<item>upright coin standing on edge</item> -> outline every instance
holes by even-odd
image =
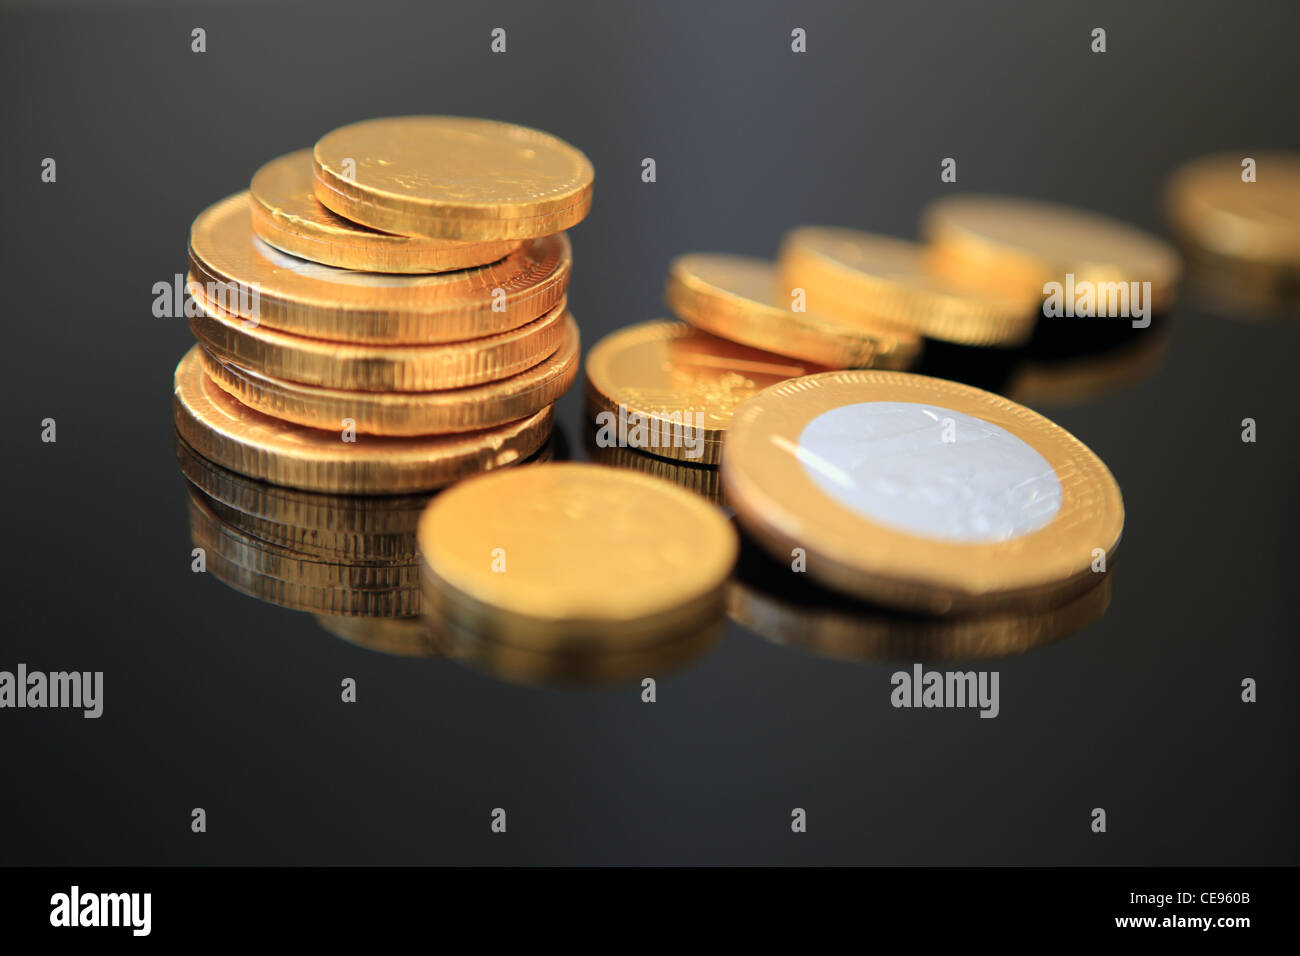
[[[741,406],[734,415],[720,466],[725,495],[742,526],[776,559],[790,562],[802,548],[809,577],[836,590],[891,606],[933,613],[1057,602],[1089,588],[1106,571],[1123,529],[1124,510],[1119,487],[1102,461],[1068,432],[1036,413],[996,395],[945,380],[894,372],[845,371],[824,373],[772,386]]]
[[[368,120],[334,130],[317,141],[313,152],[316,195],[323,205],[347,219],[388,233],[463,241],[489,241],[533,238],[557,233],[581,221],[590,209],[594,171],[585,154],[557,137],[531,128],[484,119],[444,116],[409,116]]]

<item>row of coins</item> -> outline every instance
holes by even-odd
[[[902,370],[915,366],[926,339],[968,346],[1020,346],[1034,333],[1046,284],[1072,273],[1077,281],[1150,281],[1152,306],[1163,310],[1172,299],[1181,267],[1172,247],[1125,224],[1057,205],[1005,198],[962,196],[935,202],[923,214],[924,244],[842,228],[799,227],[784,236],[777,263],[727,254],[696,253],[679,256],[669,266],[664,298],[684,323],[654,321],[622,329],[595,345],[585,363],[590,413],[634,418],[626,445],[678,462],[714,466],[720,461],[725,433],[735,407],[761,390],[785,380],[834,369],[863,368]],[[682,429],[687,421],[700,429],[699,439]]]
[[[681,321],[651,321],[619,330],[597,343],[585,361],[590,451],[597,460],[665,477],[731,507],[746,536],[795,582],[810,581],[861,605],[967,618],[1003,614],[1019,633],[1036,633],[1025,609],[1057,621],[1067,609],[1095,604],[1122,532],[1124,511],[1118,484],[1099,458],[1053,422],[1001,396],[953,382],[909,374],[927,340],[969,347],[1017,348],[1035,332],[1047,284],[1073,274],[1075,282],[1149,282],[1149,308],[1165,311],[1174,296],[1182,265],[1173,247],[1128,225],[1066,207],[1011,198],[964,196],[933,202],[923,215],[923,244],[843,228],[798,227],[783,237],[777,262],[707,252],[678,256],[669,266],[664,298]],[[733,608],[756,606],[733,587]]]
[[[327,134],[312,148],[275,159],[254,173],[249,190],[220,201],[197,216],[190,234],[187,318],[199,345],[182,359],[175,376],[175,418],[180,435],[199,453],[253,478],[315,491],[354,494],[404,493],[441,487],[466,475],[512,463],[535,452],[549,433],[553,403],[574,381],[580,348],[578,328],[566,306],[572,262],[565,228],[579,222],[590,208],[593,171],[584,154],[551,135],[509,124],[453,117],[403,117],[358,123]]]

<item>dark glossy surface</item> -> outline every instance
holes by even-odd
[[[913,236],[922,204],[941,192],[939,160],[957,157],[960,189],[1059,199],[1160,229],[1158,188],[1177,162],[1218,149],[1298,148],[1294,38],[1300,20],[1266,5],[1125,5],[1069,13],[1040,5],[858,11],[858,4],[746,5],[742,13],[699,4],[513,4],[486,11],[464,3],[321,15],[321,7],[0,11],[0,76],[9,93],[3,127],[6,448],[4,581],[8,608],[0,668],[104,670],[105,716],[94,722],[69,711],[0,711],[0,863],[1220,863],[1297,863],[1296,548],[1300,323],[1249,323],[1180,304],[1164,322],[1168,347],[1158,368],[1087,401],[1032,403],[1094,448],[1121,482],[1128,515],[1111,605],[1104,619],[1060,643],[974,667],[1000,671],[1001,716],[891,708],[890,663],[843,663],[774,645],[733,624],[707,657],[659,684],[657,704],[642,704],[639,685],[579,690],[514,685],[452,662],[380,655],[328,635],[310,616],[261,604],[191,571],[185,488],[171,449],[170,375],[191,340],[183,319],[154,318],[152,285],[184,271],[188,223],[211,202],[244,187],[258,165],[361,117],[422,112],[490,116],[543,128],[582,147],[597,168],[594,211],[572,234],[575,266],[570,302],[588,346],[613,328],[665,314],[658,295],[670,257],[697,248],[772,256],[784,228],[819,221]],[[927,369],[1002,388],[1024,356],[932,350]],[[581,387],[559,405],[570,450],[583,457]],[[1035,343],[1043,357],[1111,344],[1088,343]],[[1089,30],[1107,27],[1111,53],[1089,54]],[[1089,832],[1089,811],[1101,805],[1110,815],[1105,836]],[[492,27],[507,27],[508,54],[489,54]],[[1241,678],[1259,680],[1259,703],[1240,703]],[[190,833],[190,808],[207,809],[208,833]],[[508,810],[508,834],[488,831],[492,808]],[[808,30],[808,54],[790,53],[792,27]],[[808,810],[808,833],[790,833],[791,808]],[[39,442],[44,417],[57,418],[58,444]],[[190,53],[192,27],[207,29],[207,54]],[[1258,443],[1240,442],[1242,418],[1258,419]],[[58,183],[39,181],[43,157],[57,158]],[[358,703],[338,701],[343,678],[357,679]],[[657,159],[658,183],[640,182],[644,156]]]

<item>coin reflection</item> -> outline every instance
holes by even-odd
[[[943,617],[901,613],[846,597],[810,582],[806,576],[771,558],[741,532],[741,555],[728,587],[727,606],[730,618],[768,641],[830,658],[849,661],[932,660],[963,660],[1013,656],[1070,636],[1098,620],[1105,613],[1111,598],[1113,572],[1105,574],[1090,590],[1055,607],[1019,610],[1014,608],[992,613]]]
[[[194,547],[203,549],[207,571],[232,589],[274,605],[311,613],[323,631],[348,642],[385,655],[414,658],[447,657],[509,682],[569,686],[636,682],[684,668],[710,652],[726,623],[720,608],[681,620],[657,642],[631,651],[548,649],[543,641],[527,642],[527,646],[502,642],[433,614],[422,599],[416,533],[419,517],[433,495],[347,496],[307,492],[249,479],[206,460],[176,435],[175,455],[188,484],[190,527]],[[569,457],[566,436],[557,429],[539,452],[519,466]],[[623,643],[611,634],[610,645]]]
[[[639,472],[667,480],[700,495],[712,503],[721,505],[723,501],[722,490],[718,467],[714,465],[697,465],[660,457],[636,449],[616,446],[602,446],[595,440],[600,427],[589,420],[584,430],[584,448],[590,460],[595,463]]]
[[[351,496],[302,491],[247,478],[207,460],[176,434],[175,456],[188,485],[190,530],[194,548],[202,548],[206,570],[233,590],[278,606],[313,613],[329,633],[373,649],[406,656],[425,656],[438,653],[421,624],[421,592],[416,536],[418,520],[431,494]],[[551,459],[565,444],[554,434],[537,453],[514,468]]]
[[[531,642],[529,646],[497,640],[425,610],[431,632],[436,634],[440,650],[449,657],[499,679],[514,683],[546,685],[612,685],[639,682],[647,677],[658,678],[697,663],[713,649],[725,628],[725,619],[718,615],[684,627],[657,643],[631,650],[602,652],[589,647],[580,650],[548,651]],[[618,635],[610,634],[610,645],[618,645]]]
[[[1124,320],[1043,320],[1038,324],[1033,338],[1008,377],[1003,394],[1014,400],[1034,407],[1042,405],[1068,406],[1085,404],[1134,386],[1156,374],[1168,351],[1173,326],[1166,316],[1153,316],[1149,327],[1139,328]]]

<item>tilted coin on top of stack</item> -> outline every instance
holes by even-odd
[[[518,463],[535,454],[551,433],[553,405],[577,375],[579,329],[566,307],[572,255],[563,230],[581,221],[591,206],[593,170],[583,153],[549,134],[506,123],[459,117],[416,116],[367,121],[332,131],[311,148],[272,160],[255,172],[249,190],[219,201],[196,217],[190,234],[187,317],[198,344],[180,361],[175,373],[174,410],[177,432],[190,451],[247,479],[329,495],[406,495],[434,490],[466,476]],[[258,525],[273,555],[257,555],[259,580],[294,564],[315,586],[341,573],[338,553],[301,555],[284,527]],[[251,563],[244,521],[231,532],[226,511],[195,498],[195,524],[213,543]],[[289,601],[324,614],[362,614],[367,602]],[[352,568],[349,581],[376,583]],[[395,614],[419,607],[397,601]]]

